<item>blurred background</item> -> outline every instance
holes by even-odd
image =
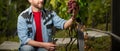
[[[80,7],[80,11],[78,15],[77,14],[77,18],[80,18],[83,24],[88,28],[94,28],[105,31],[111,31],[111,21],[112,17],[111,12],[111,0],[77,0],[77,3],[78,1]],[[17,34],[16,28],[17,24],[17,20],[18,16],[23,10],[27,9],[30,5],[28,2],[28,0],[0,0],[0,44],[5,41],[14,41],[19,42],[19,40]],[[66,19],[66,20],[70,18],[70,16],[67,12],[67,4],[68,0],[46,0],[45,8],[49,9],[50,10],[54,10],[61,18]],[[110,37],[109,35],[107,39],[107,37],[102,37],[97,39],[97,38],[93,40],[90,40],[88,44],[89,44],[90,48],[90,49],[94,49],[94,51],[108,51],[110,50],[111,42]],[[65,33],[66,36],[64,36],[64,33],[68,30],[62,30],[64,31],[58,30],[56,34],[56,36],[57,38],[68,37]],[[106,46],[101,46],[101,45],[105,45]],[[90,45],[91,44],[93,45]]]

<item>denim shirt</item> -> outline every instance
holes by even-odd
[[[30,7],[24,11],[18,16],[18,20],[17,25],[18,36],[20,40],[20,46],[25,45],[27,44],[29,40],[34,40],[36,32],[36,28],[34,19],[31,7]],[[43,42],[51,42],[52,38],[51,37],[52,33],[51,35],[52,29],[49,29],[45,26],[53,23],[53,26],[59,29],[63,29],[64,25],[64,22],[65,24],[66,20],[62,19],[54,12],[51,13],[53,16],[54,17],[45,24],[43,23],[47,20],[43,20],[45,19],[41,18],[41,23],[42,27],[41,25],[42,29],[42,32]],[[31,22],[33,23],[29,25],[26,23],[26,19],[21,15],[26,12],[27,12],[30,14],[31,14],[31,18],[33,18],[30,20],[34,20]],[[29,34],[29,37],[28,35],[27,31],[28,33],[28,29],[27,29],[29,26],[32,27],[32,33]],[[46,18],[48,19],[47,16]]]

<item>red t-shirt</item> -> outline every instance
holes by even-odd
[[[35,20],[36,30],[35,40],[41,42],[43,42],[42,35],[42,30],[41,26],[42,28],[41,21],[41,17],[42,13],[40,12],[33,12],[34,20]]]

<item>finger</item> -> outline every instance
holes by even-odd
[[[55,51],[53,49],[49,49],[49,51]]]
[[[55,47],[50,47],[49,51],[50,50],[51,51],[55,50]]]
[[[51,47],[56,47],[58,45],[52,44]]]
[[[50,47],[50,49],[55,49],[55,47]]]

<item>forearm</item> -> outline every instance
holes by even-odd
[[[43,42],[38,42],[33,40],[29,40],[28,43],[29,45],[37,47],[44,47],[44,46]]]
[[[71,26],[74,20],[75,19],[71,18],[69,20],[65,22],[64,27],[64,29],[66,29],[70,26]]]
[[[28,44],[32,46],[45,48],[45,49],[49,50],[50,49],[55,49],[55,47],[56,45],[52,43],[39,42],[33,40],[29,40],[31,41],[28,41]]]

